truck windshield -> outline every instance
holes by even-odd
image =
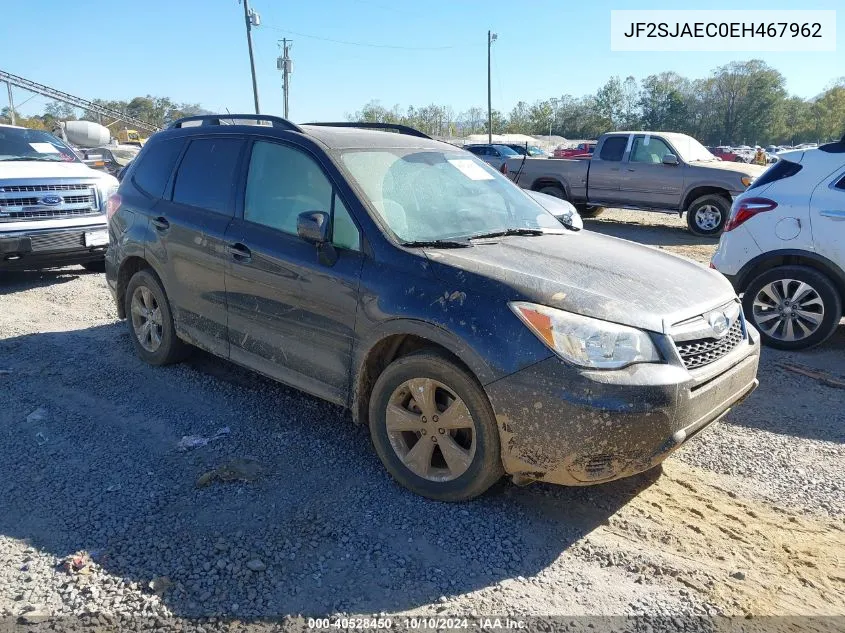
[[[702,162],[717,161],[716,157],[704,146],[694,138],[687,136],[681,136],[679,137],[674,137],[670,139],[675,148],[680,153],[680,158],[686,162]]]
[[[67,162],[79,162],[78,158],[71,149],[55,136],[44,131],[5,126],[0,126],[0,161],[34,161]]]
[[[466,152],[435,151],[383,148],[372,150],[346,150],[341,155],[341,162],[386,224],[399,239],[410,242],[430,242],[465,239],[475,235],[518,229],[546,230],[559,233],[560,224],[553,216],[498,172]]]

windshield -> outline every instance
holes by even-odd
[[[496,145],[494,146],[502,155],[509,156],[518,156],[519,154],[511,148],[507,146]]]
[[[44,131],[20,128],[0,126],[0,161],[28,161],[79,162],[78,158],[71,149],[55,136]]]
[[[694,138],[687,136],[680,136],[669,139],[679,153],[679,157],[686,162],[700,162],[715,161],[716,157],[704,146]]]
[[[341,162],[375,209],[394,234],[403,241],[414,242],[463,239],[476,235],[512,229],[560,229],[559,221],[498,172],[466,152],[434,151],[389,148],[373,150],[346,150],[341,155]]]
[[[534,146],[529,146],[528,151],[528,155],[533,156],[544,155],[544,151],[539,148]]]

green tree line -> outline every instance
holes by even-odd
[[[127,101],[115,100],[93,99],[91,103],[121,112],[128,116],[142,120],[156,127],[162,128],[178,118],[197,114],[208,113],[199,104],[177,103],[166,97],[148,95],[135,97]],[[115,122],[111,119],[100,117],[95,112],[76,108],[63,102],[53,101],[46,104],[43,114],[26,117],[16,116],[16,123],[21,126],[50,131],[56,128],[59,121],[74,120],[88,120],[107,125],[114,131],[132,126],[120,121]],[[10,123],[11,119],[9,108],[4,106],[0,112],[0,122]]]
[[[567,94],[529,104],[520,100],[507,115],[493,110],[493,133],[551,134],[576,139],[596,138],[604,132],[625,129],[639,129],[684,132],[709,145],[768,144],[793,144],[840,139],[845,131],[845,77],[832,81],[821,94],[809,100],[787,94],[784,75],[760,60],[729,63],[717,68],[706,78],[690,79],[673,72],[655,74],[638,81],[633,77],[612,77],[594,94],[578,97]],[[462,136],[487,132],[487,113],[485,108],[473,107],[456,114],[451,107],[434,104],[418,107],[386,109],[376,100],[347,117],[351,120],[407,124],[434,136]]]

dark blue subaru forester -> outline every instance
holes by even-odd
[[[720,274],[688,261],[632,243],[566,227],[517,186],[471,154],[409,128],[372,124],[294,124],[273,116],[217,115],[185,118],[151,138],[123,176],[119,192],[109,200],[108,282],[140,357],[154,366],[178,361],[195,346],[351,410],[354,420],[369,426],[375,450],[392,476],[405,487],[436,500],[465,500],[481,494],[506,472],[520,482],[538,480],[574,486],[603,482],[648,470],[754,390],[760,347],[757,333],[746,323],[732,287]]]

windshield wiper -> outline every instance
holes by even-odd
[[[61,162],[61,160],[56,160],[44,157],[30,157],[18,156],[20,157],[4,158],[0,159],[0,162],[23,161],[31,161],[54,162]]]
[[[503,230],[472,235],[467,238],[469,240],[507,236],[538,236],[545,235],[547,232],[541,229],[525,228],[511,228]]]
[[[473,246],[468,240],[418,240],[416,241],[409,241],[401,243],[403,246],[412,248],[417,247],[446,248],[464,248]]]

